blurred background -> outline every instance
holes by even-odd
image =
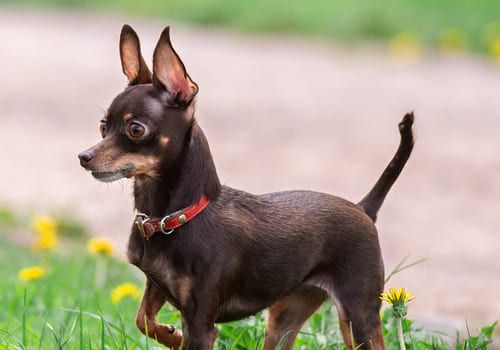
[[[1,117],[0,227],[5,227],[13,217],[38,213],[55,215],[84,226],[91,235],[109,237],[115,241],[123,255],[134,213],[129,179],[110,184],[100,184],[80,167],[76,154],[99,141],[98,122],[114,96],[126,86],[117,50],[120,27],[127,22],[139,32],[144,58],[150,63],[153,49],[164,26],[171,25],[172,41],[193,80],[199,84],[198,120],[207,135],[222,183],[256,193],[298,188],[329,192],[356,201],[364,197],[394,153],[399,141],[397,124],[405,112],[415,111],[417,140],[415,151],[380,211],[378,226],[387,274],[407,255],[408,261],[428,260],[393,277],[388,286],[407,288],[417,295],[409,316],[428,326],[447,331],[484,326],[500,318],[500,260],[497,253],[500,246],[500,1],[492,0],[365,1],[301,0],[193,0],[173,1],[64,0],[0,1],[0,91]],[[10,240],[29,241],[30,237],[5,233]]]

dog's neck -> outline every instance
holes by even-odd
[[[135,208],[139,211],[154,217],[159,217],[197,203],[204,194],[210,200],[216,198],[220,192],[221,186],[205,135],[194,119],[192,126],[187,134],[184,148],[178,157],[171,164],[161,166],[156,178],[136,178],[134,185]]]

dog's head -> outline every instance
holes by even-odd
[[[125,177],[157,177],[160,164],[167,165],[176,159],[182,151],[186,136],[193,122],[194,108],[194,99],[198,91],[198,87],[187,74],[184,65],[170,43],[169,27],[164,28],[153,55],[153,74],[148,68],[141,54],[138,36],[130,26],[124,24],[120,38],[120,54],[123,72],[127,76],[129,83],[126,89],[115,98],[100,123],[100,131],[104,140],[78,155],[82,166],[91,172],[94,177],[107,183]]]

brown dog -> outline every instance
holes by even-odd
[[[347,347],[360,345],[364,348],[384,349],[384,345],[379,314],[380,304],[379,296],[383,289],[384,269],[374,221],[385,196],[403,168],[413,148],[412,114],[407,114],[400,124],[401,143],[395,156],[369,194],[357,205],[335,196],[307,191],[293,191],[256,195],[220,185],[206,138],[196,121],[194,101],[198,88],[186,72],[183,64],[171,45],[168,26],[162,33],[154,53],[152,75],[140,52],[139,39],[131,27],[125,25],[121,31],[120,52],[123,71],[129,80],[129,86],[115,98],[101,122],[102,142],[79,154],[81,165],[100,181],[113,181],[123,177],[134,178],[135,206],[139,212],[131,233],[128,251],[129,260],[144,272],[147,278],[144,296],[136,321],[139,329],[168,347],[192,350],[211,349],[217,336],[216,323],[240,319],[269,307],[264,349],[272,350],[289,330],[299,330],[307,318],[328,298],[333,298],[337,306],[342,333]],[[157,323],[156,315],[167,300],[182,313],[183,334],[173,327]],[[282,349],[290,349],[295,339],[295,333],[289,333]],[[355,343],[351,345],[351,329]]]

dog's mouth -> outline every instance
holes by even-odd
[[[98,180],[104,182],[112,182],[120,179],[125,177],[129,178],[133,176],[133,171],[134,167],[132,165],[128,165],[124,167],[116,170],[110,171],[91,171],[92,176]]]

